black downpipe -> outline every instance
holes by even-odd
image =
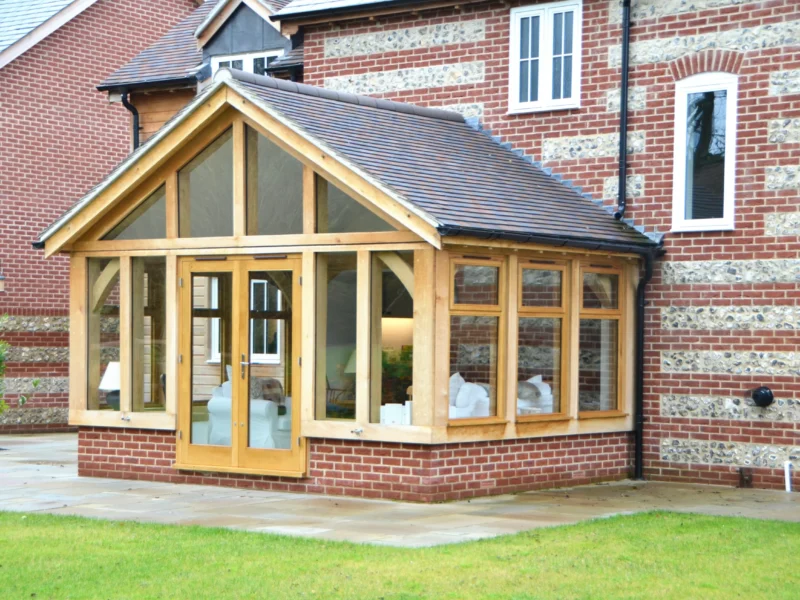
[[[124,107],[132,114],[133,122],[132,129],[133,127],[133,134],[132,138],[133,144],[133,149],[135,150],[140,146],[139,127],[139,114],[135,106],[130,103],[128,99],[128,93],[124,91],[121,95],[121,100]]]
[[[627,169],[628,98],[629,78],[630,32],[630,14],[631,0],[623,0],[622,17],[621,75],[620,104],[620,118],[619,169],[618,209],[614,215],[615,219],[620,220],[624,217],[626,207]]]
[[[637,290],[636,329],[637,333],[636,346],[636,357],[635,414],[634,445],[634,479],[640,480],[644,479],[643,472],[643,436],[645,419],[644,414],[644,353],[645,329],[646,287],[652,278],[655,258],[658,250],[649,252],[645,256],[645,265],[644,272],[638,283]]]

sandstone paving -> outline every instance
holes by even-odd
[[[0,506],[6,511],[37,512],[115,520],[214,527],[339,541],[412,548],[464,542],[609,516],[656,510],[800,521],[800,494],[763,490],[744,490],[714,486],[630,481],[533,492],[430,505],[366,499],[277,492],[235,488],[81,477],[77,473],[77,440],[74,434],[0,436]]]

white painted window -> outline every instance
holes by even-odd
[[[226,67],[260,75],[266,75],[266,69],[273,61],[284,53],[282,49],[253,53],[222,56],[216,56],[211,58],[212,74],[216,72],[219,68]]]
[[[265,364],[280,364],[280,351],[282,328],[282,320],[278,319],[259,318],[254,314],[250,319],[250,329],[251,351],[250,362]],[[276,312],[282,309],[282,294],[275,285],[266,280],[254,279],[250,283],[251,287],[250,300],[250,310],[256,312]]]
[[[511,10],[509,95],[509,113],[519,113],[574,108],[578,108],[580,104],[581,36],[582,4],[581,0],[568,1],[520,7]]]
[[[730,230],[734,229],[734,198],[738,76],[726,73],[703,73],[686,78],[676,83],[675,110],[674,181],[672,231],[697,231]]]

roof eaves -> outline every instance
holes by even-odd
[[[1,69],[24,53],[97,2],[99,0],[75,0],[57,12],[45,21],[5,48],[0,53],[0,69]]]
[[[309,10],[291,11],[291,4],[271,16],[270,19],[277,21],[286,22],[301,21],[320,17],[353,15],[367,11],[381,10],[387,8],[395,8],[400,9],[406,7],[411,8],[430,3],[431,0],[383,0],[379,1],[346,6],[322,8],[315,10]],[[460,3],[454,0],[453,4]]]
[[[134,89],[151,89],[155,88],[162,89],[168,89],[179,86],[184,87],[194,86],[198,80],[196,73],[184,77],[157,79],[135,80],[109,84],[101,84],[96,86],[97,91],[128,91]]]

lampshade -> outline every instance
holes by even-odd
[[[355,348],[351,354],[347,363],[344,370],[345,373],[352,374],[356,373],[357,365],[357,352]]]
[[[109,362],[102,378],[98,389],[101,391],[120,391],[120,362]]]

